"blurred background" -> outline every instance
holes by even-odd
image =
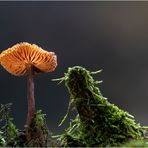
[[[135,116],[136,121],[141,123],[141,125],[148,125],[148,120],[147,116],[148,108],[147,109],[148,101],[148,2],[73,2],[21,2],[4,2],[0,1],[0,49],[1,51],[6,49],[17,43],[25,41],[30,43],[34,43],[49,51],[53,51],[57,54],[58,60],[58,67],[54,72],[47,74],[41,74],[35,77],[35,83],[36,109],[43,109],[43,113],[47,114],[47,123],[51,131],[55,133],[60,133],[67,125],[70,119],[67,119],[64,125],[59,128],[58,125],[63,116],[65,115],[70,98],[67,90],[64,85],[64,83],[58,86],[56,82],[52,82],[50,79],[62,77],[69,67],[80,65],[85,67],[92,72],[103,68],[103,72],[99,75],[95,75],[95,79],[99,80],[103,80],[103,82],[100,86],[101,91],[106,98],[111,102]],[[26,78],[13,76],[0,67],[0,103],[13,103],[11,115],[14,117],[14,121],[19,129],[23,129],[27,114],[27,97]]]

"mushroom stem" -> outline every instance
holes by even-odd
[[[32,119],[35,113],[35,105],[34,90],[34,83],[33,76],[34,78],[33,66],[30,65],[28,69],[27,84],[27,90],[28,88],[27,92],[28,90],[27,94],[28,104],[28,108],[27,123],[28,128],[31,124],[32,120]]]

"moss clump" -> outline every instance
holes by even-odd
[[[43,114],[41,110],[38,110],[35,114],[32,121],[29,131],[30,135],[30,139],[26,139],[25,144],[25,146],[30,147],[50,147],[48,146],[53,147],[59,147],[59,146],[58,142],[54,139],[52,137],[52,133],[49,132],[46,122],[45,114]]]
[[[11,146],[13,147],[17,145],[18,139],[18,130],[14,124],[13,122],[13,118],[11,118],[9,114],[10,113],[11,105],[13,104],[9,103],[5,105],[1,104],[0,109],[1,121],[0,119],[1,123],[1,131],[0,140],[1,146]]]
[[[6,143],[5,139],[4,139],[2,134],[4,133],[2,132],[0,132],[0,147],[2,147],[6,145]]]
[[[26,146],[30,146],[45,147],[47,146],[48,139],[49,137],[49,133],[47,125],[46,126],[45,114],[42,114],[41,110],[40,110],[36,112],[32,121],[29,131],[30,135],[29,139],[27,139]]]
[[[143,139],[143,132],[139,124],[136,124],[133,116],[126,112],[120,109],[113,104],[109,103],[107,99],[101,94],[99,89],[97,86],[98,82],[93,79],[92,75],[96,73],[90,72],[84,68],[79,66],[77,66],[68,69],[68,71],[63,78],[58,80],[65,80],[66,87],[67,87],[70,94],[71,101],[78,113],[77,117],[71,122],[69,128],[65,131],[66,132],[58,137],[61,143],[61,146],[91,146],[118,146],[130,140],[135,139],[133,140]]]

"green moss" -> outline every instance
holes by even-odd
[[[132,139],[136,140],[143,139],[143,132],[140,125],[135,123],[134,117],[127,112],[123,111],[113,104],[109,103],[109,101],[105,98],[103,96],[97,86],[99,83],[93,79],[92,75],[99,72],[93,73],[90,72],[84,68],[79,66],[72,67],[74,68],[69,68],[67,74],[66,72],[64,78],[58,80],[65,80],[66,87],[67,87],[70,94],[71,101],[78,113],[77,117],[71,122],[69,128],[65,131],[66,132],[58,137],[60,141],[62,146],[117,146],[128,141]]]
[[[34,116],[33,121],[29,130],[30,130],[30,140],[29,138],[26,145],[29,146],[46,147],[47,145],[47,144],[49,136],[48,127],[47,127],[45,118],[45,114],[42,114],[41,110],[39,110],[39,112],[38,110]]]
[[[148,147],[148,140],[132,140],[120,146],[125,148],[130,147]]]
[[[4,133],[2,132],[0,132],[0,147],[6,146],[6,142],[2,134]]]
[[[1,130],[2,132],[0,138],[1,144],[4,144],[6,146],[16,146],[17,144],[18,134],[18,130],[14,124],[13,122],[13,118],[11,118],[9,114],[11,109],[11,105],[13,104],[9,103],[5,105],[1,104],[0,110],[1,120],[0,119],[1,123]],[[4,142],[5,140],[5,144]]]

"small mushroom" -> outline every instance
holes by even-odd
[[[26,42],[21,42],[23,43],[17,44],[15,45],[2,52],[0,56],[0,62],[3,67],[10,73],[13,75],[18,76],[27,76],[27,84],[28,90],[27,94],[28,100],[28,112],[26,124],[28,128],[29,127],[32,121],[33,116],[35,112],[35,108],[34,89],[34,83],[33,78],[35,74],[42,73],[42,72],[45,73],[54,71],[57,65],[57,58],[54,52],[50,52],[46,51],[34,44],[30,44]]]

